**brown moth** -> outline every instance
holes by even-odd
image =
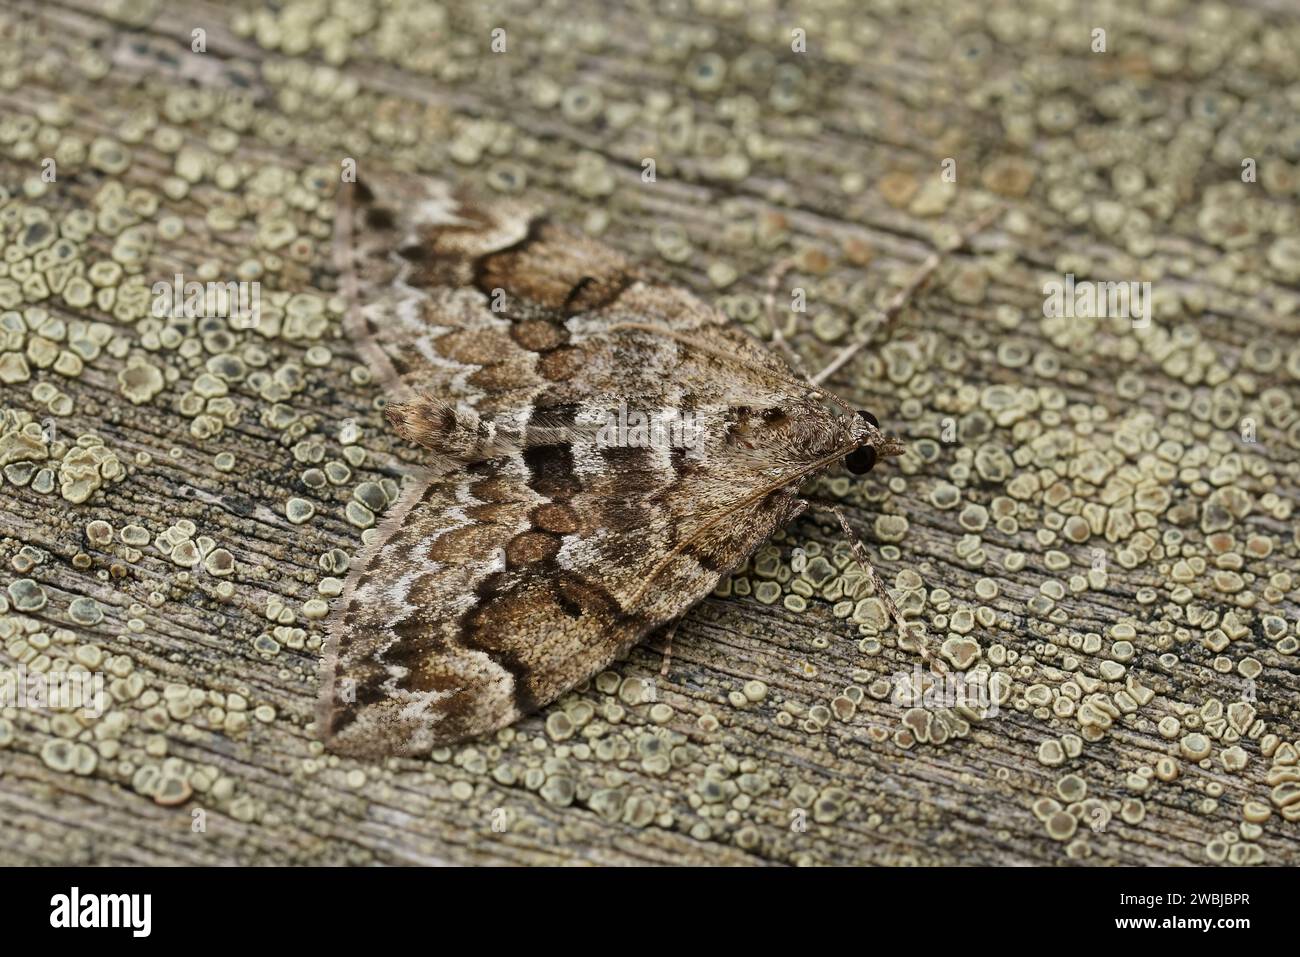
[[[809,506],[799,487],[841,463],[857,474],[904,450],[869,414],[854,412],[690,293],[655,278],[616,252],[514,200],[475,206],[441,183],[414,178],[370,188],[358,184],[341,203],[339,247],[355,256],[342,270],[354,303],[347,329],[391,394],[386,414],[399,435],[428,449],[428,468],[410,479],[352,569],[331,618],[317,723],[331,750],[356,756],[413,755],[505,727],[593,676],[651,633],[682,616],[777,530]],[[842,513],[831,507],[895,621],[902,621]],[[639,431],[625,423],[655,420],[689,418],[692,430]]]

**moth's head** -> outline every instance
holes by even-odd
[[[865,411],[848,414],[836,414],[816,400],[786,400],[778,406],[766,407],[737,406],[730,410],[727,440],[733,447],[753,453],[754,458],[768,464],[800,466],[820,461],[822,468],[839,458],[852,473],[862,474],[870,470],[880,458],[902,454],[904,446],[901,441],[882,432],[874,415]]]
[[[899,439],[885,435],[880,429],[876,417],[868,411],[860,410],[853,416],[846,416],[853,440],[858,442],[857,447],[846,455],[843,461],[847,470],[857,476],[869,472],[880,459],[889,456],[901,455],[906,448]]]

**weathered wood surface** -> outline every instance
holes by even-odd
[[[107,672],[113,703],[98,720],[8,706],[0,714],[0,863],[1115,863],[1300,862],[1296,793],[1297,484],[1300,476],[1296,88],[1300,15],[1280,8],[1039,4],[817,4],[806,12],[711,1],[644,12],[634,4],[341,5],[107,4],[6,1],[0,8],[0,308],[24,317],[0,329],[1,405],[47,427],[23,440],[12,413],[0,435],[0,613],[6,663]],[[911,594],[935,648],[969,651],[1014,681],[1002,710],[941,744],[906,740],[905,707],[879,695],[917,656],[852,619],[853,566],[811,566],[807,599],[791,590],[796,549],[832,555],[839,531],[806,519],[743,581],[780,593],[710,598],[683,620],[667,679],[646,647],[590,687],[496,739],[379,767],[329,757],[312,738],[323,553],[360,545],[344,509],[361,483],[399,478],[418,453],[389,435],[340,322],[332,201],[346,161],[457,178],[484,192],[517,189],[712,298],[760,331],[764,277],[780,258],[795,259],[777,297],[808,369],[820,367],[933,247],[996,200],[1008,212],[942,271],[900,323],[887,361],[862,356],[833,377],[835,389],[914,442],[902,464],[833,488],[869,540],[896,539],[877,567]],[[270,318],[258,330],[150,319],[150,286],[178,272],[197,280],[259,279]],[[1043,282],[1066,275],[1153,282],[1156,313],[1145,330],[1126,320],[1043,318]],[[124,471],[79,502],[77,439],[94,434]],[[181,519],[195,528],[168,556],[154,541]],[[361,461],[344,470],[348,421],[360,428]],[[285,517],[293,498],[315,506],[301,526]],[[42,236],[46,220],[69,242],[56,256]],[[807,314],[787,311],[794,286],[807,290]],[[131,524],[149,533],[136,552],[120,535]],[[1056,759],[1052,743],[1072,736],[1081,752]],[[336,484],[303,474],[332,462]],[[1108,52],[1090,50],[1096,27],[1107,29]]]

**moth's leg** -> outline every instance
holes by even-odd
[[[943,262],[946,255],[963,247],[1002,213],[1002,206],[995,206],[982,214],[960,234],[958,242],[947,251],[936,251],[929,256],[919,269],[915,271],[905,284],[889,301],[866,332],[839,352],[827,365],[810,380],[815,385],[820,385],[874,338],[876,332],[883,329],[887,331],[910,300],[929,279]]]
[[[895,624],[901,640],[905,643],[910,643],[911,639],[905,622],[886,586],[870,562],[865,546],[840,507],[829,503],[812,501],[807,503],[820,511],[828,512],[836,518],[849,544],[855,559],[865,571]],[[932,656],[925,638],[918,635],[915,644],[923,661],[936,673],[946,673],[947,669],[942,661]]]
[[[660,677],[668,677],[672,654],[672,644],[681,619],[679,618],[671,622],[664,630],[664,642],[660,651],[662,658]]]

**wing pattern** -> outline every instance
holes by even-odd
[[[491,447],[493,457],[457,461],[454,454],[410,481],[352,571],[333,615],[324,666],[319,723],[333,750],[360,755],[414,754],[507,726],[600,671],[654,629],[684,613],[802,506],[785,479],[807,463],[746,453],[748,418],[768,409],[816,405],[786,365],[687,292],[655,281],[611,250],[516,203],[474,207],[437,183],[419,183],[416,195],[359,190],[352,221],[364,307],[349,322],[370,362],[402,402],[437,396],[429,405],[447,429],[464,420],[514,430],[514,444],[470,442],[448,448]],[[613,444],[594,427],[639,413],[689,415],[697,428],[692,441],[648,443],[632,432]],[[473,411],[456,417],[447,404]]]

